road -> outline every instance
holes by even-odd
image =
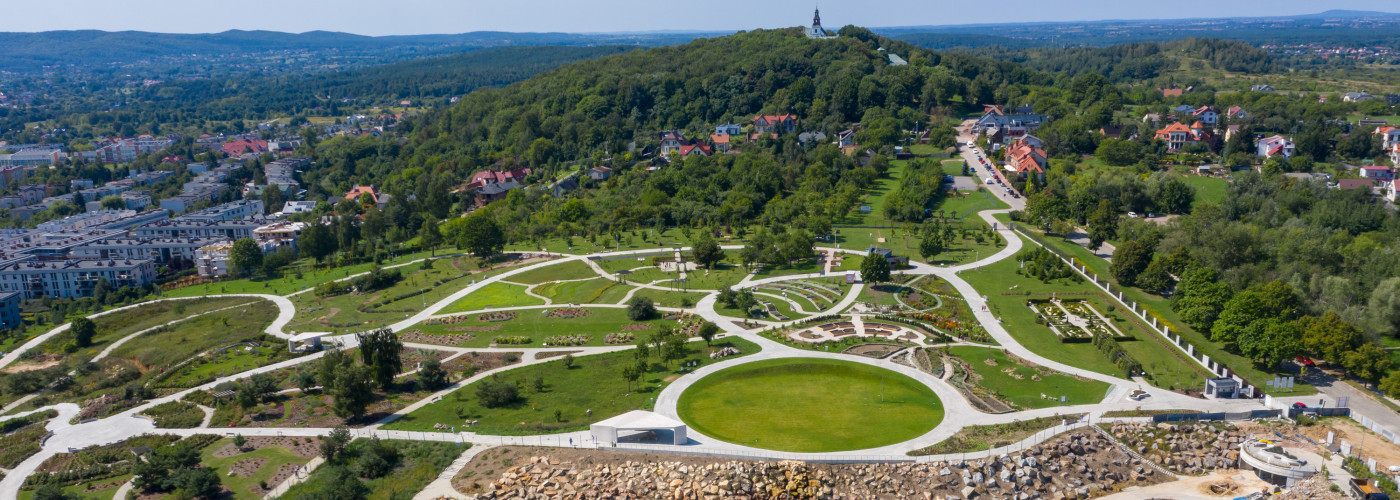
[[[1001,182],[986,185],[987,190],[1014,210],[1025,210],[1025,198],[1018,193],[1014,196],[1006,191],[1011,185],[999,168],[995,167],[991,160],[984,160],[988,155],[977,146],[968,147],[967,142],[976,140],[976,136],[969,131],[976,120],[966,120],[957,127],[958,136],[958,148],[962,157],[970,167],[975,167],[976,171],[972,174],[984,180],[990,175]]]

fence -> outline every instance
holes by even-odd
[[[1030,241],[1054,254],[1076,271],[1144,321],[1144,325],[1170,342],[1179,350],[1197,364],[1218,377],[1233,379],[1239,383],[1242,391],[1249,397],[1254,397],[1257,388],[1222,364],[1212,359],[1206,354],[1197,350],[1194,345],[1187,341],[1167,324],[1127,297],[1109,282],[1100,278],[1084,264],[1071,256],[1063,254],[1060,250],[1042,242],[1039,238],[1021,230],[1017,224],[1011,223],[1010,228]]]
[[[1357,414],[1353,411],[1352,416],[1356,420],[1364,427],[1374,432],[1380,436],[1393,443],[1400,444],[1400,436],[1393,431],[1385,427],[1366,416]]]
[[[1154,423],[1162,423],[1166,422],[1177,423],[1189,423],[1214,421],[1247,420],[1263,418],[1274,418],[1282,415],[1282,410],[1252,410],[1254,411],[1229,413],[1225,412],[1205,413],[1180,413],[1153,415],[1150,420]]]

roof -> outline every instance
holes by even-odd
[[[685,427],[684,423],[653,412],[641,410],[635,410],[592,424],[594,426],[610,427],[622,429],[656,429]]]
[[[720,135],[716,134],[710,136],[711,141],[715,144],[729,144],[731,135]]]
[[[378,194],[372,186],[362,186],[356,185],[344,195],[344,199],[359,199],[364,194],[368,194],[377,201]]]
[[[1338,183],[1338,187],[1345,190],[1360,189],[1364,188],[1369,189],[1374,185],[1374,181],[1371,179],[1357,178],[1349,178],[1345,179],[1341,179]]]
[[[796,121],[796,116],[789,114],[784,114],[780,115],[758,115],[754,117],[753,121],[758,122],[761,120],[770,124],[783,122],[789,120]]]

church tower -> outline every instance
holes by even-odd
[[[814,16],[811,28],[805,34],[810,38],[817,39],[834,38],[836,37],[828,35],[822,26],[821,23],[819,8],[815,8],[814,11]]]

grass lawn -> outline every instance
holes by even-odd
[[[1204,372],[1193,368],[1183,354],[1176,353],[1173,348],[1151,337],[1152,333],[1129,321],[1127,313],[1109,309],[1114,303],[1086,281],[1065,279],[1046,284],[1037,279],[1016,274],[1019,263],[1012,257],[983,268],[965,272],[960,275],[988,299],[993,312],[1004,322],[1008,331],[1018,342],[1040,355],[1073,366],[1119,377],[1126,376],[1090,343],[1062,343],[1050,329],[1035,322],[1036,314],[1024,305],[1027,292],[1046,299],[1051,294],[1093,294],[1074,297],[1085,299],[1097,310],[1110,318],[1119,329],[1133,336],[1136,340],[1119,342],[1149,373],[1148,379],[1159,388],[1201,388],[1204,383]]]
[[[611,274],[615,275],[617,271],[635,269],[643,267],[652,267],[653,257],[674,257],[674,251],[662,251],[652,253],[624,256],[596,260],[598,265]]]
[[[574,260],[543,267],[530,271],[510,276],[506,281],[525,284],[536,284],[550,281],[583,279],[599,277],[597,273],[587,264],[581,261]]]
[[[540,347],[541,340],[547,337],[561,335],[589,335],[593,337],[586,345],[605,345],[605,334],[623,332],[624,327],[635,323],[652,324],[651,328],[629,331],[639,339],[643,339],[663,323],[675,324],[677,320],[656,319],[639,322],[630,321],[624,308],[584,308],[592,313],[587,316],[569,319],[548,317],[544,313],[553,309],[536,309],[515,311],[517,315],[514,319],[503,321],[479,321],[477,317],[451,325],[420,325],[413,327],[428,335],[451,335],[460,333],[447,330],[453,327],[474,327],[483,329],[475,332],[475,339],[457,344],[461,347],[485,347],[491,344],[492,339],[498,336],[528,336],[534,341],[521,347]]]
[[[261,339],[264,330],[278,316],[278,309],[267,300],[241,298],[232,300],[247,300],[252,303],[248,306],[203,315],[144,335],[124,343],[111,353],[112,357],[132,359],[147,367],[167,367],[212,349],[237,343],[249,339]]]
[[[545,284],[535,287],[534,292],[549,299],[556,304],[617,304],[632,287],[607,278],[597,278],[584,281],[569,281]]]
[[[755,280],[778,276],[809,274],[822,272],[824,266],[820,265],[815,257],[777,266],[763,266],[760,270],[756,272],[754,278]]]
[[[699,292],[686,292],[669,290],[665,291],[650,289],[640,289],[634,293],[634,297],[644,297],[652,299],[658,307],[687,308],[692,307],[709,293]]]
[[[1192,204],[1193,208],[1204,203],[1219,203],[1224,200],[1227,193],[1229,181],[1225,179],[1195,175],[1187,175],[1182,178],[1187,184],[1195,187],[1195,197]]]
[[[491,308],[539,305],[545,304],[544,300],[525,294],[526,286],[497,282],[493,282],[473,292],[443,309],[440,313],[450,313],[481,310]]]
[[[903,160],[895,160],[890,162],[890,166],[885,175],[877,179],[874,186],[866,192],[864,199],[859,203],[857,209],[843,217],[834,221],[833,225],[850,225],[859,226],[888,224],[883,215],[884,200],[898,185],[901,177],[908,166],[908,162]],[[863,206],[868,206],[871,210],[864,214],[860,209]],[[842,237],[837,236],[838,243],[842,242]],[[854,248],[847,244],[846,248]]]
[[[230,375],[294,357],[286,349],[284,344],[270,345],[265,343],[259,348],[237,348],[226,351],[220,355],[200,358],[197,362],[179,369],[168,378],[160,382],[157,386],[166,387],[188,388],[211,381],[215,378]]]
[[[653,236],[643,241],[643,237],[654,230],[640,229],[633,231],[620,231],[620,242],[610,237],[598,236],[595,243],[590,243],[587,238],[575,237],[570,245],[570,238],[551,238],[532,243],[523,242],[506,245],[506,251],[537,252],[544,250],[555,253],[582,254],[632,250],[655,249],[688,245],[688,241],[680,230],[673,228],[661,232],[659,239]]]
[[[297,309],[297,314],[289,329],[317,331],[327,328],[348,327],[371,328],[386,325],[403,319],[405,315],[423,309],[425,305],[434,303],[471,284],[476,267],[473,259],[463,258],[434,260],[430,269],[424,269],[418,264],[397,268],[404,276],[399,282],[387,288],[364,293],[349,293],[328,297],[318,297],[313,293],[303,293],[291,298]]]
[[[945,440],[935,445],[910,452],[909,455],[917,456],[974,452],[1007,446],[1024,440],[1043,430],[1059,425],[1064,422],[1065,417],[1043,417],[1034,419],[1024,420],[1004,424],[967,426]]]
[[[1193,329],[1172,310],[1168,299],[1129,287],[1120,287],[1126,297],[1134,301],[1147,310],[1149,314],[1168,324],[1199,351],[1224,364],[1237,374],[1269,394],[1294,396],[1316,394],[1316,389],[1299,381],[1294,388],[1280,391],[1265,386],[1263,382],[1271,380],[1276,374],[1262,370],[1246,358],[1227,352],[1219,345]],[[1145,344],[1149,342],[1161,345],[1163,349],[1176,349],[1163,344],[1165,340],[1158,341],[1159,335],[1139,328],[1134,334],[1140,342],[1121,342],[1125,349],[1142,363],[1147,370],[1154,371],[1150,363],[1157,363],[1173,372],[1182,372],[1188,367],[1202,376],[1190,378],[1189,388],[1203,388],[1204,370],[1195,363],[1186,359],[1184,354],[1172,353],[1174,358],[1143,359],[1134,350],[1132,344]],[[1069,254],[1084,264],[1102,279],[1112,280],[1108,262],[1094,255],[1083,247],[1058,237],[1041,235],[1041,241]],[[1179,380],[1171,384],[1178,388],[1185,387],[1186,380]],[[1092,290],[1098,289],[1086,283],[1084,286]],[[1169,384],[1153,384],[1169,388]],[[1292,375],[1280,371],[1277,375]],[[1145,335],[1158,336],[1154,339]],[[1097,302],[1094,307],[1102,307]],[[1120,315],[1126,317],[1128,313]]]
[[[887,370],[853,362],[823,359],[774,359],[745,364],[713,374],[698,381],[682,394],[678,403],[678,412],[685,423],[704,435],[739,444],[782,451],[803,452],[822,452],[865,449],[897,443],[920,436],[935,427],[943,418],[943,406],[932,390],[912,378]]]
[[[467,429],[482,434],[531,435],[563,432],[587,429],[590,424],[633,410],[652,408],[655,396],[681,372],[679,368],[669,368],[658,361],[653,352],[646,374],[637,382],[629,383],[620,375],[622,368],[635,365],[636,361],[631,351],[577,357],[572,367],[565,367],[561,359],[499,373],[500,380],[521,383],[520,399],[514,403],[495,408],[485,408],[477,394],[480,382],[462,388],[443,398],[386,425],[383,429],[433,431],[436,423],[460,426],[464,419],[480,420],[480,424]],[[710,349],[702,342],[687,343],[688,353],[683,362],[672,362],[671,366],[678,367],[687,362],[698,362],[702,365],[718,362],[709,358]],[[715,348],[728,345],[738,348],[743,356],[759,352],[759,346],[738,338],[727,338],[715,342]],[[544,380],[544,390],[536,391],[534,385],[536,379]],[[555,410],[560,411],[560,419],[555,418]]]
[[[686,274],[689,282],[685,285],[685,289],[717,291],[731,287],[744,279],[749,273],[748,269],[740,265],[726,264],[717,264],[714,269],[700,269]],[[657,268],[645,268],[624,277],[628,282],[654,284],[662,287],[668,283],[655,283],[661,280],[674,280],[678,278],[678,273],[670,273],[664,272]]]
[[[1110,385],[1099,381],[1085,380],[1039,367],[1031,367],[1018,360],[1012,360],[1003,350],[990,348],[960,346],[947,349],[950,355],[963,359],[980,378],[978,383],[1002,399],[1023,408],[1043,408],[1056,406],[1099,403],[1106,395]],[[1065,403],[1060,403],[1059,396],[1065,396]]]
[[[260,299],[245,297],[214,298],[159,302],[146,304],[117,313],[109,314],[92,319],[97,329],[91,345],[79,351],[74,355],[88,357],[95,356],[112,343],[131,334],[173,321],[184,319],[195,315],[228,307],[261,302]],[[37,348],[47,352],[61,352],[63,346],[73,340],[71,330],[50,338]]]
[[[221,482],[232,491],[231,499],[257,500],[263,496],[252,492],[262,481],[270,481],[278,468],[284,464],[292,463],[304,465],[311,459],[299,457],[288,448],[280,446],[267,446],[228,457],[216,457],[213,453],[231,443],[232,439],[222,439],[201,450],[201,460],[204,465],[218,471]],[[260,458],[267,461],[252,475],[247,477],[229,473],[234,464],[243,460]]]
[[[368,491],[366,498],[370,500],[394,500],[409,499],[419,492],[447,468],[453,460],[468,448],[469,444],[446,442],[394,440],[380,440],[380,444],[394,449],[396,458],[390,465],[394,466],[379,478],[360,478]],[[292,500],[307,498],[331,498],[335,493],[343,490],[331,482],[341,480],[335,473],[335,466],[323,466],[317,468],[307,480],[292,487],[281,498]],[[347,446],[345,467],[349,475],[357,475],[356,462],[369,451],[370,439],[357,439]]]
[[[942,170],[945,175],[959,176],[967,175],[963,173],[964,160],[960,159],[951,159],[947,160],[943,160],[941,163]]]
[[[176,297],[244,293],[284,295],[311,288],[322,283],[369,271],[373,263],[364,263],[329,269],[315,267],[312,259],[301,259],[286,267],[281,278],[260,278],[227,280],[213,283],[189,286],[161,293],[165,297]],[[425,251],[411,254],[399,255],[381,265],[387,266],[405,263],[430,256],[430,252]],[[452,251],[440,251],[436,254],[452,253]]]
[[[764,288],[755,288],[756,294],[771,302],[781,301],[778,297],[784,297],[795,302],[804,310],[811,312],[816,312],[824,310],[826,308],[818,306],[811,300],[801,294],[779,288]]]
[[[134,477],[131,473],[110,478],[79,483],[71,486],[62,487],[61,490],[72,498],[84,500],[112,500],[118,489]],[[18,496],[18,500],[30,500],[34,498],[35,490],[22,490]],[[89,484],[100,489],[91,492],[85,491]]]

